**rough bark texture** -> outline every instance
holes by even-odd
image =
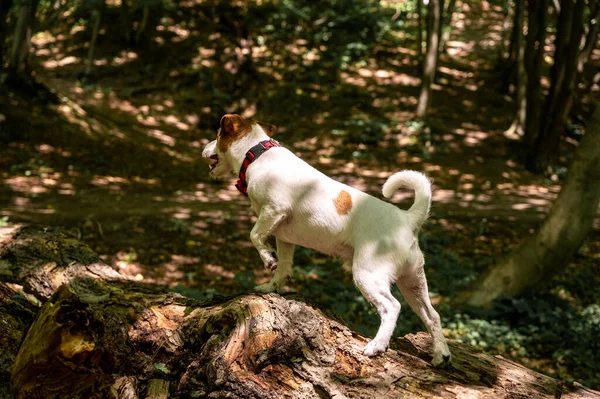
[[[21,342],[28,327],[34,318],[38,308],[23,296],[19,294],[11,287],[5,283],[0,282],[0,386],[0,399],[11,398],[8,381],[10,381],[11,370]]]
[[[474,285],[477,289],[471,294],[468,302],[473,305],[484,306],[489,304],[498,297],[518,295],[547,281],[567,267],[572,257],[581,245],[592,226],[593,220],[596,215],[600,198],[600,125],[600,106],[596,110],[591,119],[570,167],[568,176],[557,199],[544,223],[537,233],[524,242],[522,246],[515,250],[502,262],[493,268]]]
[[[15,226],[8,228],[0,228],[0,281],[17,284],[23,286],[24,290],[43,301],[47,300],[61,285],[70,282],[73,278],[83,276],[106,279],[120,279],[121,277],[114,269],[103,263],[94,251],[77,239],[77,233],[49,227],[29,226],[23,227]]]
[[[368,340],[294,296],[248,294],[228,299],[222,298],[202,302],[129,281],[91,277],[83,273],[70,279],[43,305],[21,344],[15,361],[11,379],[14,395],[18,398],[238,398],[496,398],[600,398],[600,394],[577,385],[569,388],[555,380],[500,357],[481,354],[466,345],[450,342],[454,360],[451,368],[435,369],[430,366],[431,346],[429,335],[421,333],[392,340],[390,349],[382,356],[366,358],[360,350]],[[3,235],[3,261],[10,271],[22,269],[25,259],[35,260],[41,245],[49,245],[64,237],[52,255],[42,252],[44,258],[56,256],[73,262],[72,236],[53,229],[22,228]],[[33,316],[26,301],[24,315],[15,326],[16,335],[11,338],[12,357],[0,353],[0,359],[11,362],[24,327]],[[5,300],[15,301],[12,290],[5,294],[0,284],[0,320],[5,320],[12,310],[1,307]],[[84,259],[75,261],[82,268],[95,259],[86,250],[78,252]],[[26,242],[30,244],[31,256],[25,257]],[[0,339],[4,339],[6,331],[0,330]],[[28,272],[25,279],[36,275]]]

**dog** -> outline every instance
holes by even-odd
[[[236,187],[249,198],[252,209],[258,218],[250,233],[250,240],[256,248],[266,268],[273,272],[273,277],[268,283],[257,286],[256,290],[264,293],[279,292],[292,273],[292,264],[295,245],[304,246],[341,259],[346,270],[351,271],[354,282],[368,301],[376,307],[381,323],[376,335],[363,349],[363,354],[370,357],[386,352],[402,306],[389,290],[394,282],[411,307],[424,323],[433,339],[433,366],[445,366],[451,363],[451,355],[441,327],[440,317],[431,304],[424,269],[424,257],[418,245],[418,233],[429,213],[431,202],[431,182],[420,172],[406,170],[393,174],[385,183],[382,190],[383,196],[389,199],[398,188],[405,187],[415,190],[414,204],[406,211],[332,179],[315,169],[271,138],[275,130],[274,126],[254,121],[235,114],[228,114],[222,117],[216,138],[205,146],[202,156],[208,162],[212,178],[223,179],[240,172]],[[276,237],[276,253],[266,239],[271,235]]]

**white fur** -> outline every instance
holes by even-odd
[[[381,318],[381,325],[375,337],[363,350],[365,355],[373,356],[386,350],[400,312],[400,304],[390,292],[391,283],[396,283],[410,305],[426,325],[433,338],[433,364],[437,366],[450,362],[450,353],[442,331],[439,315],[431,305],[423,269],[424,259],[418,245],[418,231],[428,215],[431,201],[431,184],[424,175],[415,171],[401,171],[391,176],[383,186],[383,195],[388,198],[401,186],[415,190],[415,202],[409,210],[405,211],[326,176],[283,147],[275,147],[267,151],[247,168],[248,191],[251,207],[258,217],[250,237],[266,267],[275,271],[271,281],[255,288],[261,292],[280,291],[291,274],[294,246],[299,245],[341,258],[345,267],[351,270],[354,281],[363,294],[376,308]],[[256,123],[250,133],[232,144],[225,154],[219,153],[215,140],[206,146],[203,155],[206,159],[216,152],[220,160],[211,176],[223,176],[225,172],[237,174],[247,151],[259,142],[269,138]],[[353,206],[347,215],[339,215],[333,201],[343,189],[350,194]],[[276,236],[277,256],[267,241],[269,235]]]

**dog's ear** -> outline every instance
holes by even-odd
[[[276,126],[267,123],[259,122],[261,121],[252,120],[252,122],[258,124],[269,137],[272,137],[276,130]]]
[[[251,123],[239,115],[235,114],[227,114],[222,117],[220,124],[221,134],[223,137],[228,136],[238,136],[242,132],[247,133],[251,128]]]
[[[273,125],[260,122],[257,122],[266,134],[270,137],[272,137],[276,130],[276,126]]]
[[[249,133],[252,129],[252,123],[239,115],[235,114],[225,114],[220,121],[220,133],[218,136],[218,147],[221,152],[226,152],[232,143],[240,139]]]

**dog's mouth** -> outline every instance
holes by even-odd
[[[209,157],[210,161],[211,159],[209,166],[210,170],[212,171],[217,165],[219,161],[218,156],[217,154],[214,154]]]

